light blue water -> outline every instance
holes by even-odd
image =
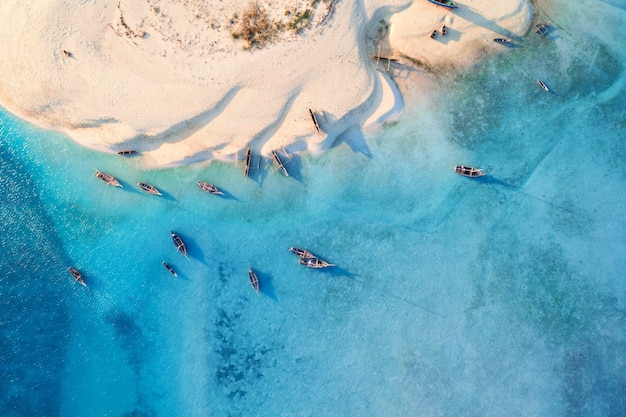
[[[0,209],[3,227],[0,249],[0,370],[1,416],[433,416],[621,416],[625,414],[626,372],[626,250],[625,89],[626,49],[608,38],[624,39],[624,3],[589,1],[560,9],[565,3],[538,4],[544,18],[560,25],[549,40],[530,35],[516,49],[485,62],[461,77],[439,77],[440,88],[406,111],[401,123],[357,140],[369,150],[367,157],[342,144],[315,160],[303,154],[287,165],[296,179],[265,169],[244,182],[242,168],[218,163],[146,172],[136,168],[136,159],[93,153],[56,134],[35,129],[4,112],[0,114]],[[339,266],[329,271],[306,270],[286,249],[290,246],[306,247]],[[485,181],[470,181],[451,172],[457,163],[479,166],[491,174]],[[210,180],[230,193],[222,200],[200,192],[196,180]],[[107,187],[92,175],[96,168],[114,174],[124,183],[124,190]],[[168,231],[180,233],[189,247],[189,261],[174,251]],[[165,192],[162,199],[139,192],[133,185],[146,180]],[[262,293],[256,296],[246,280],[249,265],[258,270]],[[84,273],[89,289],[74,284],[65,269],[72,264]],[[543,79],[555,92],[548,95],[536,86],[535,78]],[[165,259],[180,275],[174,279],[160,264]]]

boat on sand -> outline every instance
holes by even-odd
[[[458,8],[458,5],[452,1],[450,0],[441,0],[443,1],[435,0],[427,0],[430,2],[436,5],[450,9],[453,9]]]

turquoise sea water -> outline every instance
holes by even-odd
[[[219,163],[150,171],[137,169],[136,159],[93,153],[58,134],[39,130],[4,112],[0,113],[0,211],[3,227],[0,249],[0,416],[623,416],[626,412],[626,168],[626,52],[623,41],[626,4],[619,1],[585,1],[573,6],[558,2],[537,4],[541,18],[557,26],[548,40],[531,33],[514,48],[457,77],[438,76],[439,88],[408,109],[399,123],[364,137],[346,134],[335,148],[316,159],[302,154],[287,165],[291,179],[265,167],[245,182],[241,167]],[[307,270],[286,250],[290,246],[304,247],[338,265],[327,271]],[[477,166],[491,174],[483,180],[469,180],[451,172],[456,163]],[[124,189],[109,188],[92,176],[96,168],[114,174],[123,182]],[[229,192],[225,199],[204,194],[194,185],[199,179],[212,182]],[[189,246],[189,260],[176,253],[168,232],[180,233]],[[149,181],[165,193],[159,199],[136,190],[136,181]],[[74,284],[66,270],[70,264],[82,270],[89,289]],[[248,283],[247,268],[257,269],[262,290],[257,296]],[[180,274],[174,279],[160,264],[168,261]],[[548,95],[535,84],[540,77],[554,90]]]

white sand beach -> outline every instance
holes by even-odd
[[[516,39],[526,34],[533,18],[529,0],[463,0],[453,11],[422,0],[366,0],[362,2],[285,0],[252,3],[248,0],[118,0],[35,0],[28,3],[18,0],[5,0],[0,11],[0,104],[29,122],[64,132],[82,145],[107,152],[132,149],[141,153],[139,160],[147,167],[241,158],[246,147],[264,155],[282,147],[292,151],[320,152],[332,146],[337,137],[349,129],[371,129],[401,116],[404,99],[393,78],[393,65],[388,75],[385,62],[376,58],[377,54],[434,72],[466,69],[484,55],[507,49],[491,41],[495,36]],[[448,32],[431,40],[430,33],[445,24]],[[315,129],[310,110],[315,114],[321,130]]]

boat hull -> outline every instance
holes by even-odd
[[[454,169],[456,173],[471,178],[480,177],[484,175],[483,171],[479,169],[471,167],[457,165]]]
[[[458,8],[458,5],[450,1],[448,2],[443,2],[435,0],[427,0],[430,2],[436,5],[449,9],[454,9]]]

